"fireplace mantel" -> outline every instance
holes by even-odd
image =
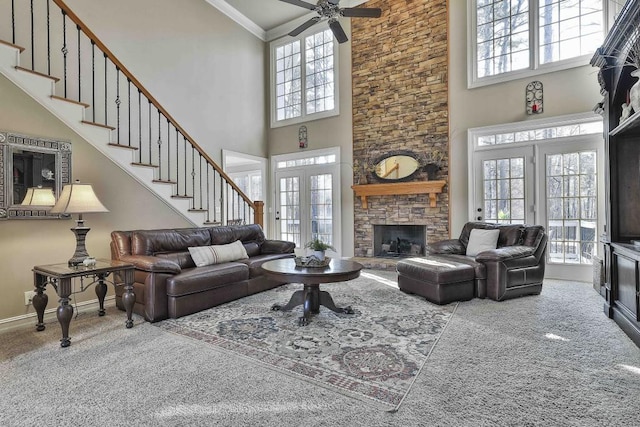
[[[429,194],[430,207],[436,207],[436,200],[437,194],[441,193],[446,181],[439,180],[433,181],[404,182],[400,183],[386,183],[376,184],[354,185],[352,187],[356,196],[361,198],[363,208],[368,209],[367,196],[394,195],[423,194]]]

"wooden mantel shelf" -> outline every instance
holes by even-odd
[[[376,184],[354,185],[352,187],[356,196],[361,198],[363,208],[368,209],[367,196],[421,194],[429,194],[430,207],[436,207],[436,200],[437,194],[441,193],[446,181],[440,180],[432,181],[405,182],[397,183],[384,183]]]

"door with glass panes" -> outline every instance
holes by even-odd
[[[297,247],[303,247],[308,242],[316,238],[335,247],[338,252],[340,244],[336,241],[337,232],[335,219],[337,215],[335,202],[337,190],[335,170],[334,166],[316,165],[277,171],[275,175],[276,181],[276,205],[275,220],[276,232],[280,239],[295,242]],[[328,251],[328,255],[332,257],[332,251]]]

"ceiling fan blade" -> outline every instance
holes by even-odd
[[[340,0],[328,0],[328,2],[334,5],[338,4]]]
[[[305,22],[287,34],[290,36],[294,37],[298,35],[313,25],[320,21],[321,17],[314,17]]]
[[[345,8],[341,10],[341,15],[345,17],[363,17],[378,18],[381,16],[382,12],[380,8]]]
[[[345,33],[341,25],[338,21],[337,19],[330,19],[329,22],[329,26],[332,31],[338,42],[339,43],[343,43],[349,40]]]
[[[305,8],[311,10],[315,10],[317,6],[313,4],[300,0],[281,0],[281,1],[294,5]]]

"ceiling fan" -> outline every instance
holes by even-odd
[[[338,16],[351,17],[357,17],[376,18],[380,17],[382,12],[380,8],[343,8],[339,7],[339,0],[318,0],[317,5],[300,0],[281,0],[281,1],[308,9],[316,12],[319,16],[310,19],[288,33],[291,36],[297,36],[308,28],[324,19],[328,19],[329,26],[333,33],[339,44],[349,40],[338,20]]]

